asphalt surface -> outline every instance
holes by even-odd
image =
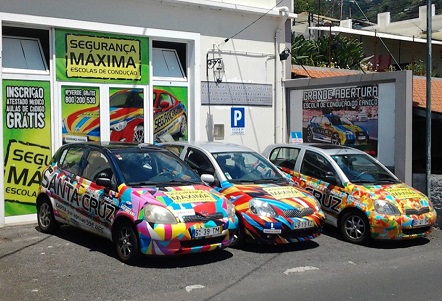
[[[39,232],[36,224],[21,225],[0,227],[0,301],[19,300],[143,300],[156,301],[211,300],[328,300],[442,300],[442,230],[435,229],[427,238],[398,242],[373,242],[364,246],[346,243],[334,228],[326,227],[323,234],[314,240],[287,246],[262,246],[249,244],[242,249],[228,248],[220,251],[179,257],[144,257],[137,266],[126,265],[117,260],[112,242],[72,227],[62,227],[54,236]]]

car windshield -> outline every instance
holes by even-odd
[[[358,183],[370,183],[379,184],[392,183],[396,183],[400,182],[397,178],[390,173],[387,169],[382,166],[374,160],[369,155],[365,154],[346,154],[344,155],[332,155],[333,160],[337,163],[340,168],[344,173],[350,182],[357,184]]]
[[[178,158],[171,153],[157,150],[149,150],[140,148],[138,149],[117,149],[113,153],[117,161],[122,174],[124,183],[129,186],[161,186],[197,184],[202,182],[196,173],[188,167]]]
[[[329,118],[332,125],[341,125],[343,123],[340,117],[338,116],[332,116]]]
[[[213,153],[213,155],[227,179],[233,183],[247,182],[260,183],[281,182],[286,180],[277,170],[277,169],[266,160],[258,154],[253,152],[224,152],[220,153]]]

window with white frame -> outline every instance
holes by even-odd
[[[164,42],[158,41],[154,41],[153,44],[152,56],[153,76],[157,78],[165,78],[179,80],[187,80],[186,73],[186,45],[181,43]]]

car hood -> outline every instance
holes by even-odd
[[[133,203],[129,205],[137,207],[139,213],[142,209],[147,203],[156,205],[166,207],[178,218],[185,216],[195,215],[208,216],[218,213],[223,213],[223,216],[226,216],[227,205],[225,197],[206,185],[197,185],[179,186],[155,188],[151,187],[147,188],[145,187],[141,188],[125,187],[121,190],[122,199],[135,201],[138,200],[138,204]]]
[[[292,209],[296,209],[301,210],[308,207],[317,210],[317,203],[313,196],[301,189],[296,188],[292,186],[287,186],[272,184],[232,184],[221,192],[229,197],[233,202],[237,199],[241,198],[249,200],[253,198],[262,200],[268,202],[274,206],[283,210]],[[236,208],[241,209],[237,207],[239,203],[234,203]],[[248,198],[244,198],[244,196],[248,196]],[[248,203],[244,205],[248,207]]]
[[[350,183],[345,186],[350,195],[360,200],[367,198],[373,200],[387,200],[397,206],[403,214],[406,210],[417,210],[418,213],[421,208],[431,207],[431,204],[427,196],[421,192],[411,187],[404,183],[384,185],[358,185]]]

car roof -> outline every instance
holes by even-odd
[[[110,150],[109,151],[122,149],[139,148],[154,150],[162,150],[164,149],[160,147],[153,144],[144,143],[128,142],[106,142],[100,141],[102,142],[97,142],[93,141],[95,142],[79,142],[69,143],[62,146],[65,147],[75,146],[92,147],[96,147],[106,149]]]
[[[197,141],[177,141],[175,142],[171,142],[159,143],[166,145],[173,145],[192,146],[198,148],[204,149],[210,153],[229,152],[256,152],[249,148],[244,146],[231,143],[219,142]]]
[[[322,143],[278,143],[276,144],[271,144],[266,148],[265,152],[271,148],[278,147],[298,147],[296,148],[315,150],[329,155],[352,154],[368,154],[362,151],[351,147],[345,146],[337,145]]]

